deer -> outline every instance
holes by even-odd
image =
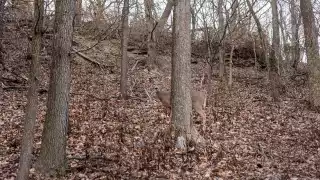
[[[204,92],[192,90],[191,92],[192,108],[200,115],[203,120],[203,129],[205,129],[206,117],[205,111],[204,109],[206,106],[206,95]],[[171,116],[171,92],[165,91],[161,91],[157,90],[156,93],[157,97],[165,108],[165,109],[168,115],[168,110],[170,111],[169,116]]]

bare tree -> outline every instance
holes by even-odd
[[[95,24],[95,27],[100,31],[102,27],[101,28],[101,24],[103,24],[105,20],[105,10],[106,0],[89,0],[89,2],[93,12],[93,16]],[[115,4],[118,1],[114,1]]]
[[[18,180],[28,179],[29,171],[31,163],[33,145],[34,135],[34,130],[36,119],[37,110],[38,102],[38,96],[37,91],[40,77],[39,76],[39,59],[41,48],[42,32],[43,24],[44,4],[43,0],[34,0],[34,22],[32,44],[32,56],[29,79],[29,88],[27,98],[28,100],[26,108],[26,112],[24,126],[24,130],[22,138],[20,159],[19,163],[19,167],[17,175]]]
[[[309,100],[311,104],[315,107],[320,107],[320,59],[319,50],[318,37],[317,30],[315,24],[315,20],[311,0],[300,0],[300,6],[303,23],[304,29],[305,42],[306,52],[308,62],[309,74],[309,83],[310,93]]]
[[[279,24],[281,32],[282,42],[283,45],[284,59],[285,60],[283,64],[287,65],[284,67],[287,69],[291,67],[286,66],[291,64],[290,60],[291,62],[290,58],[291,54],[290,50],[290,46],[288,42],[288,35],[289,33],[287,29],[287,23],[285,19],[284,14],[283,8],[280,2],[279,4]],[[285,70],[283,65],[282,68],[283,66],[282,70]],[[280,72],[280,69],[279,70]]]
[[[144,0],[145,12],[146,21],[147,25],[148,35],[147,43],[148,51],[148,63],[150,67],[154,64],[156,56],[155,45],[155,31],[154,27],[155,23],[152,11],[153,7],[152,7],[154,3],[153,4],[153,0]]]
[[[159,37],[161,33],[161,32],[164,28],[164,26],[168,19],[172,10],[173,4],[173,0],[167,0],[167,3],[165,8],[160,18],[157,23],[155,31],[156,35],[155,36],[157,42]]]
[[[127,48],[128,44],[129,28],[128,20],[129,8],[129,0],[124,0],[123,10],[122,15],[122,30],[121,49],[122,54],[121,67],[121,75],[120,90],[122,97],[122,98],[126,99],[127,97],[127,73],[128,65]]]
[[[193,0],[193,2],[191,8],[191,28],[192,26],[191,33],[191,40],[193,41],[195,40],[195,36],[196,26],[198,18],[197,17],[199,12],[203,7],[204,3],[205,5],[206,0]],[[199,7],[196,6],[200,5],[199,6]]]
[[[43,173],[56,175],[57,174],[64,174],[66,169],[66,145],[68,125],[68,107],[69,101],[70,79],[70,54],[73,31],[73,20],[75,12],[75,0],[56,0],[55,9],[54,35],[53,46],[51,70],[47,106],[47,112],[44,127],[41,146],[40,155],[37,164],[37,169]]]
[[[221,43],[222,44],[219,44],[219,77],[223,80],[225,69],[224,50],[224,42],[223,35],[225,30],[224,27],[224,22],[223,7],[224,5],[223,0],[218,0],[218,7],[219,31],[219,39]]]
[[[300,16],[298,15],[297,8],[297,4],[296,6],[297,0],[290,0],[290,4],[291,22],[291,31],[292,35],[291,40],[292,44],[291,53],[291,61],[293,69],[297,70],[298,62],[299,64],[300,54],[300,50],[299,43],[300,45],[299,38],[299,28],[300,24],[299,22]]]
[[[272,46],[270,54],[270,69],[269,73],[270,83],[272,93],[271,93],[274,100],[277,101],[279,100],[279,91],[278,89],[279,79],[278,68],[279,70],[278,62],[279,62],[281,58],[279,50],[280,48],[280,42],[279,23],[279,18],[278,13],[277,0],[271,0],[272,14],[272,28],[273,32],[272,41]]]
[[[266,40],[263,32],[263,29],[258,17],[254,11],[253,7],[250,1],[251,0],[246,0],[246,3],[249,9],[249,11],[253,18],[256,24],[258,31],[259,36],[261,43],[263,53],[264,57],[264,61],[263,63],[268,65],[269,63],[267,49],[268,42],[267,44],[267,38]]]
[[[0,0],[0,67],[1,65],[0,70],[0,82],[2,83],[2,77],[3,71],[5,68],[5,66],[3,56],[4,51],[2,43],[3,36],[4,30],[4,24],[5,26],[4,17],[4,8],[6,1],[7,0]],[[2,90],[2,85],[1,83],[0,86],[0,93],[3,93],[1,92]]]
[[[191,54],[191,49],[190,24],[190,0],[181,0],[175,1],[174,16],[174,22],[173,35],[174,41],[172,55],[172,78],[171,82],[172,94],[172,123],[173,121],[176,129],[177,147],[182,149],[186,149],[187,145],[187,141],[191,140],[195,142],[199,142],[202,140],[199,134],[193,125],[190,120],[191,118],[192,106],[191,95],[191,60],[190,62]]]

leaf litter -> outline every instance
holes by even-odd
[[[133,71],[129,71],[128,88],[129,100],[119,100],[120,70],[117,65],[120,60],[119,43],[103,43],[103,47],[94,48],[87,52],[88,56],[93,55],[98,62],[108,65],[100,67],[89,63],[74,55],[77,60],[72,62],[72,80],[69,113],[70,129],[67,148],[68,160],[68,167],[67,175],[62,179],[320,179],[320,118],[318,113],[309,110],[306,102],[307,90],[304,86],[288,85],[287,93],[282,95],[280,103],[272,102],[266,78],[266,72],[256,72],[251,68],[234,68],[234,82],[231,88],[222,90],[218,78],[213,77],[213,93],[209,97],[206,109],[207,117],[207,127],[205,133],[201,129],[201,123],[195,123],[202,118],[192,115],[195,125],[207,142],[206,147],[191,149],[188,153],[180,154],[174,149],[175,141],[172,135],[170,120],[164,113],[162,105],[155,97],[155,87],[168,90],[170,86],[170,73],[157,70],[148,71],[145,66],[138,63]],[[4,91],[1,101],[0,140],[0,175],[1,179],[15,179],[18,166],[22,129],[26,99],[26,91],[16,90],[14,91]],[[41,136],[46,108],[46,94],[40,94],[34,147],[33,162],[38,157],[41,141]],[[206,69],[203,60],[198,63],[192,65],[192,82],[194,89],[200,86],[201,73]],[[48,60],[42,60],[41,74],[44,78],[40,88],[47,88],[48,82]],[[147,58],[142,55],[129,54],[130,69],[135,65],[137,60]],[[32,168],[30,175],[31,179],[46,179]],[[91,40],[77,36],[82,47]],[[26,64],[23,71],[27,72]],[[107,51],[109,55],[105,59]]]

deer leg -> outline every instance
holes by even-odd
[[[171,108],[166,108],[166,114],[169,118],[168,124],[169,122],[170,124],[171,118],[172,113]]]
[[[202,110],[199,110],[197,111],[202,118],[203,119],[202,124],[202,128],[204,132],[206,128],[206,115],[204,111],[205,110],[200,109]]]

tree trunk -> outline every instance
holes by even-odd
[[[224,30],[224,25],[223,8],[223,0],[219,0],[218,3],[218,7],[219,31],[219,39],[221,43],[219,46],[219,78],[220,76],[221,80],[224,80],[225,65],[224,56],[224,44],[223,35],[225,28]]]
[[[263,29],[258,17],[257,16],[254,11],[252,5],[249,0],[246,0],[247,5],[249,9],[250,14],[251,14],[255,21],[258,31],[259,37],[261,41],[261,44],[264,58],[263,62],[261,62],[259,63],[265,65],[269,66],[269,63],[267,49],[267,41],[264,37]]]
[[[181,0],[175,1],[174,16],[174,22],[173,35],[174,41],[172,55],[172,78],[171,82],[172,94],[172,121],[175,125],[177,141],[177,147],[185,150],[187,146],[187,141],[200,142],[202,140],[199,134],[193,125],[190,120],[191,116],[192,108],[190,92],[191,92],[191,49],[190,24],[190,0]]]
[[[37,169],[44,174],[55,175],[61,175],[65,174],[66,166],[66,145],[68,126],[68,108],[70,84],[70,63],[71,53],[70,55],[73,30],[73,20],[75,12],[75,0],[56,0],[55,10],[54,35],[51,70],[47,106],[47,112],[44,125],[40,155],[37,164]]]
[[[233,32],[237,26],[239,19],[239,9],[238,11],[239,6],[239,2],[238,0],[234,0],[234,1],[231,8],[232,8],[232,17],[230,25],[231,28],[229,29],[231,29],[230,32]]]
[[[137,22],[140,18],[140,11],[139,0],[135,0],[134,2],[134,6],[135,10],[134,18],[133,22]]]
[[[152,67],[154,65],[156,56],[155,47],[155,38],[154,19],[152,14],[152,10],[153,0],[144,0],[145,10],[145,14],[147,26],[148,34],[147,44],[148,52],[148,61],[149,67]]]
[[[191,41],[194,41],[195,39],[195,35],[196,21],[196,16],[194,7],[191,7],[190,12],[191,10],[191,29],[192,27],[191,32]]]
[[[232,79],[232,70],[233,66],[232,68],[233,61],[233,57],[234,45],[232,45],[230,54],[229,69],[229,79],[228,84],[231,88],[233,80]]]
[[[74,19],[75,25],[75,27],[79,27],[81,26],[82,18],[82,0],[76,0],[75,16],[75,21]]]
[[[279,11],[279,24],[281,31],[282,37],[284,53],[284,63],[280,63],[283,65],[282,68],[282,72],[285,72],[285,69],[288,70],[288,68],[287,64],[290,64],[290,57],[291,55],[290,48],[287,48],[288,40],[288,33],[286,29],[286,25],[285,20],[283,16],[283,11],[281,6],[279,6],[280,10]],[[280,69],[279,70],[281,73]]]
[[[159,37],[161,33],[164,28],[164,26],[168,20],[169,17],[172,10],[173,5],[173,1],[171,0],[167,0],[167,3],[165,8],[161,16],[161,17],[158,22],[157,26],[155,30],[156,34],[156,41],[160,40],[159,39]]]
[[[41,48],[42,32],[43,24],[44,4],[43,0],[34,0],[34,25],[32,43],[32,58],[30,70],[29,81],[29,87],[27,99],[28,99],[26,108],[26,112],[24,126],[24,130],[22,138],[20,159],[19,163],[19,167],[17,175],[18,180],[28,179],[31,162],[33,145],[34,135],[34,129],[36,120],[38,101],[38,96],[37,91],[40,77],[39,76],[39,59]]]
[[[315,18],[313,13],[313,9],[312,5],[311,0],[300,0],[300,5],[303,23],[304,29],[305,43],[309,72],[309,83],[310,93],[309,100],[312,106],[319,108],[320,106],[320,58],[319,51],[318,36],[315,23]]]
[[[122,98],[126,99],[127,97],[127,69],[128,65],[127,48],[128,44],[129,26],[128,22],[129,6],[129,0],[124,0],[123,10],[122,15],[122,30],[121,49],[122,54],[121,67],[121,75],[120,90],[122,97]]]
[[[269,72],[271,92],[273,99],[273,100],[278,101],[279,99],[279,93],[278,86],[279,82],[278,67],[277,62],[281,61],[280,60],[280,56],[279,52],[280,46],[280,41],[279,24],[278,11],[277,4],[277,0],[273,0],[271,1],[272,13],[272,25],[273,31],[272,42],[272,46],[270,56],[270,70]]]
[[[296,2],[298,0],[290,0],[290,4],[291,22],[291,28],[292,36],[291,43],[292,41],[291,56],[291,65],[292,67],[296,72],[300,57],[299,36],[299,25],[298,21],[297,12],[296,7],[297,9]]]
[[[4,6],[6,2],[6,0],[0,0],[0,82],[2,82],[2,75],[5,68],[4,59],[3,57],[4,51],[2,43],[3,36],[5,23],[4,18]],[[0,93],[1,95],[3,90],[2,87],[2,83],[0,86]]]

